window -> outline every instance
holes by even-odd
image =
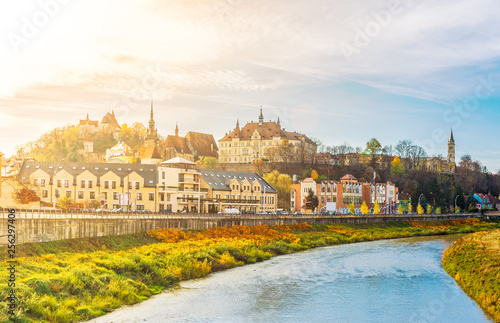
[[[154,201],[154,193],[149,193],[149,201]]]
[[[78,191],[78,199],[83,199],[84,197],[84,192],[82,191]]]
[[[40,178],[40,183],[41,187],[45,187],[45,180],[43,177],[41,180]]]
[[[66,191],[66,195],[67,197],[71,197],[71,191]]]
[[[81,180],[81,188],[85,188],[85,180]]]
[[[116,181],[112,181],[112,189],[116,189]]]
[[[171,200],[171,194],[168,194],[167,192],[167,202],[170,202]]]
[[[109,189],[109,181],[105,181],[105,186],[104,184],[105,189]]]
[[[48,190],[43,190],[42,192],[42,196],[43,198],[47,198],[48,196]]]
[[[90,181],[89,179],[88,184],[88,188],[92,188],[93,187],[92,184],[93,184],[91,179]]]
[[[64,187],[67,188],[69,187],[69,180],[64,180]]]
[[[61,187],[62,185],[61,186],[62,182],[61,180],[57,180],[57,187]]]
[[[162,179],[165,179],[165,172],[162,172]]]
[[[137,194],[137,200],[142,200],[142,194],[143,193],[139,192]]]
[[[137,189],[138,190],[140,186],[140,183],[139,182],[135,182],[135,189]]]
[[[90,192],[90,197],[88,198],[92,199],[95,199],[95,192],[93,191]]]
[[[118,200],[119,193],[115,191],[114,193],[113,191],[113,200]]]
[[[107,200],[107,192],[103,192],[103,199],[106,200]]]
[[[143,204],[139,205],[137,205],[137,210],[144,210],[145,209]]]

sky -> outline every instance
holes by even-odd
[[[500,145],[495,136],[498,132],[500,115],[500,2],[493,0],[279,0],[140,0],[36,0],[0,1],[0,151],[8,156],[14,153],[16,146],[35,140],[51,129],[77,123],[89,114],[91,119],[100,121],[107,112],[114,111],[119,123],[148,123],[151,97],[154,101],[154,114],[158,131],[162,136],[172,135],[178,122],[180,136],[192,131],[212,133],[217,141],[234,128],[237,120],[243,125],[258,118],[261,105],[265,121],[279,119],[287,131],[297,131],[320,140],[326,145],[348,144],[364,148],[371,138],[376,138],[384,145],[396,145],[400,140],[409,139],[422,146],[430,156],[446,155],[449,132],[453,129],[458,159],[465,153],[480,161],[492,172],[500,171]]]

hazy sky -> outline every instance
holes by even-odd
[[[346,141],[353,146],[363,146],[374,136],[384,145],[396,145],[399,140],[410,139],[424,147],[429,155],[445,155],[449,131],[453,126],[458,156],[469,154],[495,172],[500,170],[500,146],[498,142],[500,89],[500,2],[493,0],[328,0],[288,1],[198,0],[138,1],[51,0],[29,1],[0,1],[0,151],[7,155],[14,153],[15,146],[36,139],[43,133],[56,127],[77,123],[89,113],[92,120],[99,120],[114,108],[119,123],[148,122],[150,98],[154,97],[155,119],[160,135],[172,134],[178,121],[181,136],[190,131],[212,133],[217,141],[234,128],[237,118],[242,124],[257,120],[261,104],[265,120],[279,118],[287,130],[303,132],[329,145],[339,145]]]

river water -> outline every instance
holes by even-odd
[[[200,279],[184,282],[140,304],[123,308],[90,322],[385,322],[491,322],[480,309],[455,283],[441,267],[442,252],[459,236],[423,237],[369,242],[320,248],[274,258],[265,262],[232,269]]]

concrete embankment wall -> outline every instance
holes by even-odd
[[[459,219],[465,219],[478,216],[473,214],[455,215],[444,215],[370,216],[299,216],[257,216],[193,215],[176,216],[170,215],[108,215],[82,214],[78,215],[72,214],[33,214],[16,212],[15,227],[17,244],[90,237],[97,237],[111,235],[131,234],[161,228],[196,229],[203,229],[218,226],[249,225],[262,225],[291,224],[307,222],[311,224],[370,223],[378,223],[394,221],[429,221]],[[0,212],[0,246],[7,246],[8,224],[8,212]]]

